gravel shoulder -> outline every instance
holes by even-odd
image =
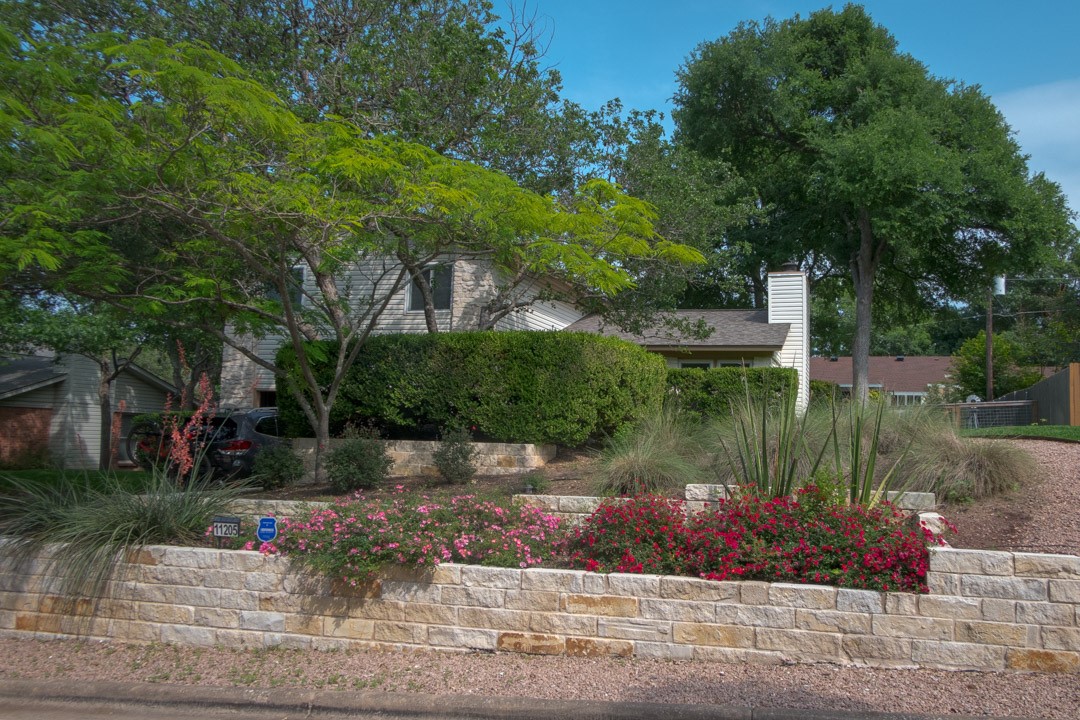
[[[0,680],[104,681],[162,683],[227,687],[323,689],[330,691],[375,691],[547,699],[728,705],[746,707],[922,713],[940,715],[1021,717],[1075,720],[1080,706],[1080,679],[1075,675],[931,671],[809,665],[753,665],[637,659],[599,659],[486,654],[335,652],[284,650],[250,650],[21,639],[0,636]],[[1080,507],[1080,445],[1042,441],[1016,441],[1031,452],[1041,468],[1037,478],[1006,497],[945,511],[960,528],[956,546],[1080,554],[1080,529],[1075,508]]]

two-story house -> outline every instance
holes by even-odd
[[[669,366],[710,368],[730,365],[794,367],[799,373],[798,406],[804,408],[809,396],[809,332],[807,279],[794,265],[768,275],[768,310],[678,310],[677,317],[696,323],[702,320],[711,331],[704,339],[658,328],[636,335],[623,332],[594,315],[588,317],[572,303],[559,298],[556,285],[535,279],[509,285],[485,260],[452,258],[441,264],[428,266],[423,272],[430,288],[434,319],[425,316],[425,304],[417,282],[407,283],[393,295],[378,319],[377,333],[425,333],[433,319],[439,331],[473,330],[490,327],[496,330],[579,331],[618,336],[664,356]],[[222,395],[224,404],[237,407],[271,406],[277,403],[274,374],[252,362],[234,348],[227,347],[223,358]],[[355,297],[376,297],[379,283],[395,275],[384,260],[358,264],[344,281]],[[247,339],[246,348],[265,358],[272,358],[283,340],[278,336]]]

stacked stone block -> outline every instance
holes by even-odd
[[[599,507],[602,502],[611,498],[579,496],[533,495],[515,495],[514,500],[543,510],[548,513],[575,524],[580,524]],[[689,513],[698,512],[704,509],[710,504],[728,498],[727,486],[712,484],[688,484],[684,490],[685,510]],[[899,492],[889,491],[886,500],[894,503],[901,509],[918,512],[932,510],[937,505],[934,493]],[[931,530],[940,531],[941,527],[940,522]]]
[[[498,443],[472,443],[475,451],[473,462],[477,469],[477,475],[486,476],[516,474],[539,468],[555,457],[557,448],[553,445]],[[434,462],[434,454],[441,443],[434,441],[384,441],[387,453],[393,461],[390,473],[397,476],[420,475],[434,476],[439,474]],[[308,477],[313,476],[316,444],[315,439],[293,439],[293,449],[303,458]],[[331,448],[342,440],[330,439]]]
[[[778,663],[789,661],[957,669],[1080,671],[1080,557],[941,549],[932,552],[929,595],[886,593],[821,586],[762,582],[717,582],[685,577],[595,573],[552,569],[507,569],[447,564],[423,573],[398,570],[356,586],[297,571],[286,559],[245,552],[155,546],[129,555],[110,584],[108,598],[94,602],[65,600],[43,557],[21,565],[5,559],[0,578],[0,631],[37,637],[78,636],[126,641],[252,647],[424,649],[588,656],[652,657]]]

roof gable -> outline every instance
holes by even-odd
[[[0,358],[0,401],[63,381],[67,376],[67,370],[57,365],[55,358],[42,356],[29,356],[13,358]]]

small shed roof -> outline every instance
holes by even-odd
[[[0,358],[0,401],[63,381],[67,375],[66,370],[56,364],[55,358],[40,356],[24,356],[13,358]]]
[[[713,331],[707,338],[697,338],[660,325],[646,330],[640,334],[632,334],[606,324],[601,316],[589,315],[564,329],[571,331],[591,332],[623,339],[651,349],[670,348],[683,348],[693,350],[751,350],[774,351],[782,348],[790,329],[790,323],[769,324],[767,310],[728,310],[706,309],[702,310],[679,310],[672,313],[676,319],[693,323],[702,322]]]

